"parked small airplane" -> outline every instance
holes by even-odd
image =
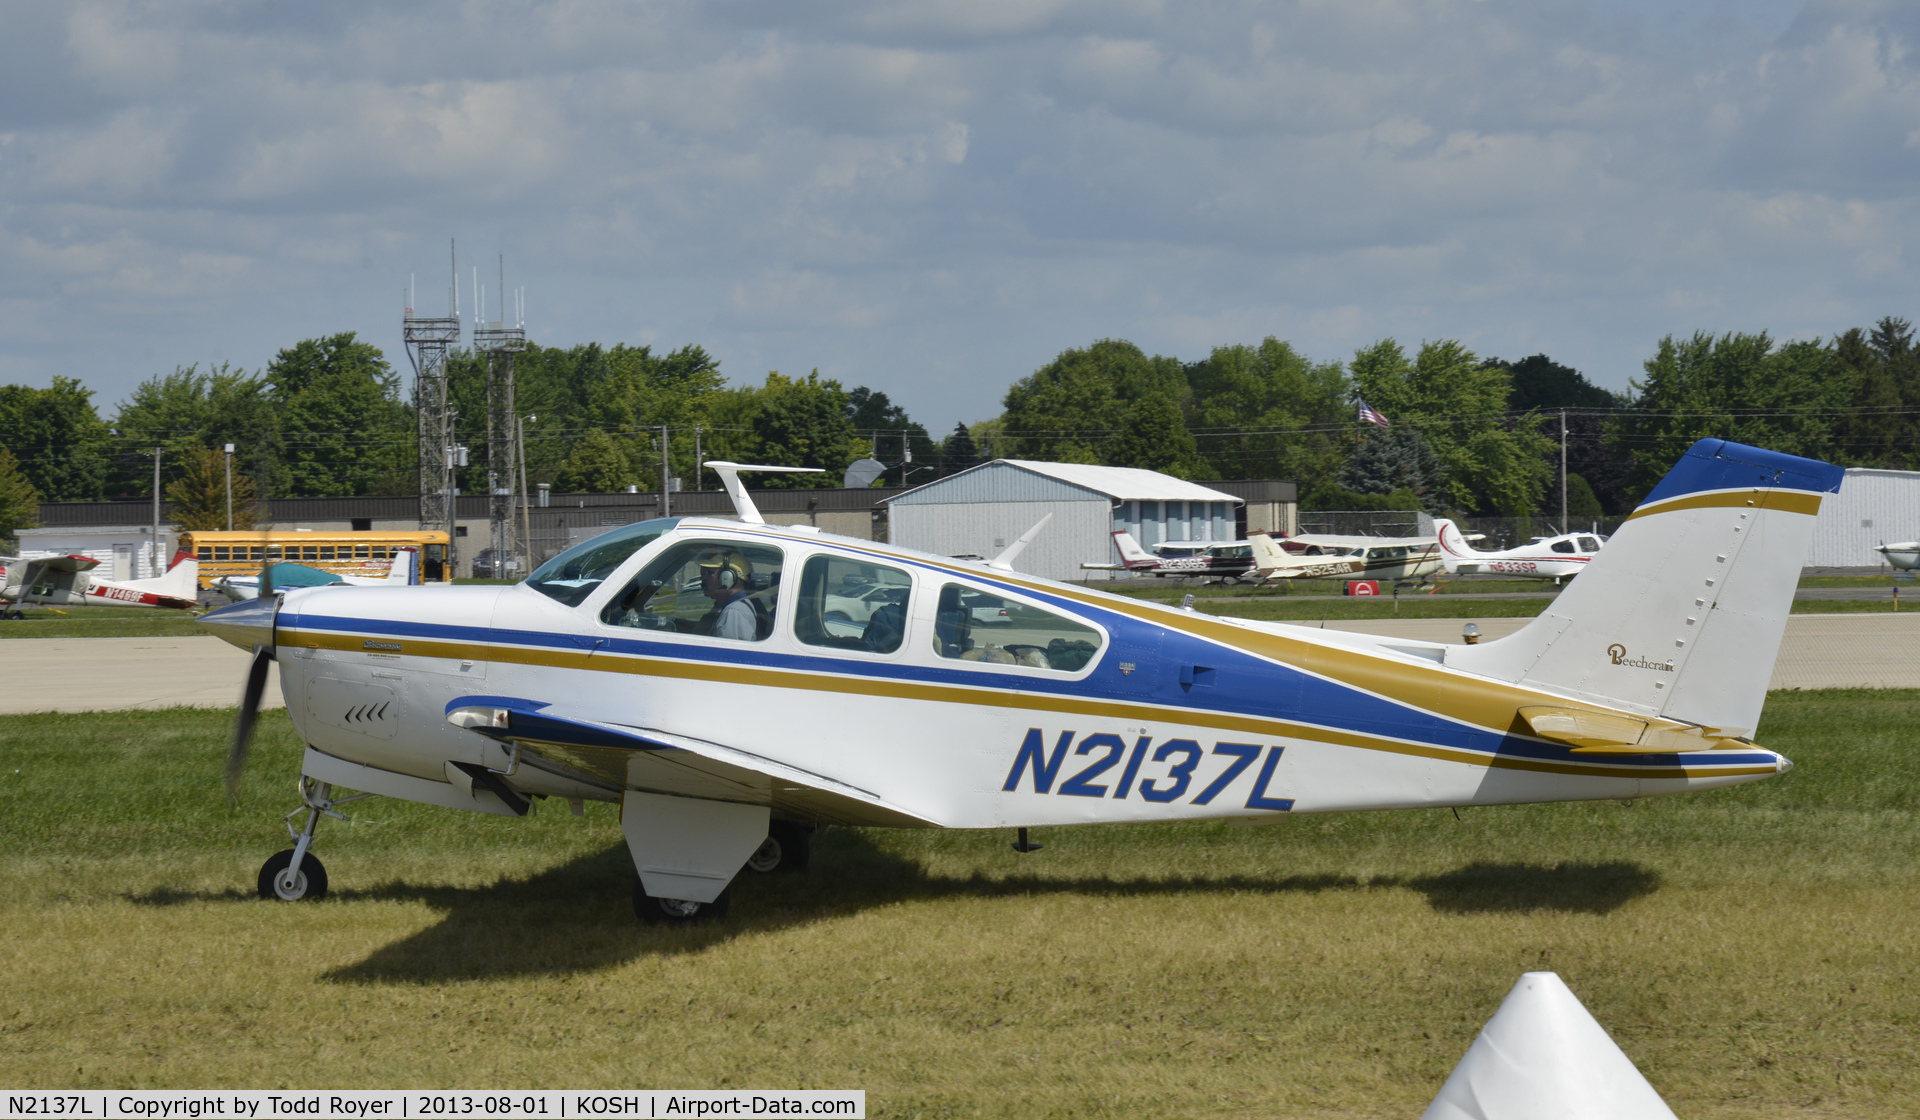
[[[1081,563],[1081,570],[1127,571],[1138,575],[1190,577],[1231,582],[1248,572],[1253,565],[1251,545],[1246,541],[1206,542],[1186,541],[1161,543],[1149,554],[1126,530],[1115,530],[1110,534],[1122,559],[1121,564],[1099,563]]]
[[[1441,558],[1436,538],[1424,537],[1384,538],[1311,534],[1285,538],[1262,532],[1249,533],[1253,557],[1252,576],[1258,581],[1307,578],[1366,578],[1392,580],[1419,580],[1441,570]]]
[[[185,551],[176,553],[168,571],[162,576],[141,580],[111,581],[90,575],[100,562],[94,558],[78,555],[44,557],[9,563],[5,570],[6,585],[0,588],[0,602],[17,605],[76,606],[99,605],[190,609],[197,606],[198,561]]]
[[[313,587],[340,584],[351,586],[403,586],[418,585],[418,548],[401,548],[396,551],[387,574],[379,577],[345,575],[291,562],[280,562],[266,566],[266,576],[269,586],[275,588]],[[259,575],[244,576],[225,576],[213,581],[211,586],[235,602],[254,599],[258,596],[263,576]]]
[[[259,893],[288,900],[324,895],[327,872],[311,851],[317,823],[356,796],[381,795],[506,816],[528,816],[541,798],[616,802],[637,873],[635,912],[648,921],[687,921],[724,914],[737,872],[803,864],[819,825],[1021,829],[1072,824],[1246,818],[1393,808],[1638,798],[1750,782],[1788,769],[1788,760],[1751,742],[1820,500],[1842,484],[1840,467],[1718,440],[1694,444],[1576,581],[1523,629],[1497,642],[1455,645],[1211,616],[1015,573],[1011,564],[1040,527],[985,564],[763,522],[737,476],[750,467],[714,462],[740,519],[662,518],[620,528],[568,549],[518,585],[364,592],[336,587],[297,589],[210,611],[200,625],[253,654],[229,758],[228,787],[238,780],[269,667],[277,663],[293,726],[306,744],[294,847],[265,861]],[[877,583],[906,589],[904,600],[875,607],[858,633],[826,620],[827,602]],[[1004,622],[976,627],[983,598],[1005,609]]]
[[[1455,523],[1447,519],[1437,519],[1435,525],[1444,568],[1448,574],[1486,572],[1536,578],[1558,580],[1580,574],[1600,550],[1603,542],[1593,533],[1573,533],[1534,538],[1530,543],[1512,549],[1497,551],[1477,551],[1470,546]]]
[[[1896,568],[1907,570],[1920,568],[1920,542],[1906,542],[1891,544],[1882,544],[1875,547],[1874,551],[1881,553],[1890,565]]]

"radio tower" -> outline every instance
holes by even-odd
[[[448,389],[447,352],[461,340],[461,326],[458,307],[457,266],[453,268],[449,317],[440,318],[417,317],[412,306],[405,308],[404,338],[415,373],[414,400],[418,422],[420,528],[445,530],[449,540],[447,564],[454,564],[453,415]],[[450,240],[450,263],[454,244]]]
[[[512,326],[508,326],[507,295],[504,285],[504,257],[500,257],[500,319],[478,323],[474,333],[474,349],[486,361],[489,510],[494,577],[499,579],[504,570],[523,577],[528,572],[531,560],[517,527],[516,508],[525,503],[520,491],[519,445],[514,436],[517,419],[514,390],[514,356],[526,348],[522,293],[514,293]]]

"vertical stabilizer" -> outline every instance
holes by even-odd
[[[417,574],[418,549],[409,547],[396,550],[385,580],[386,584],[399,585],[414,585],[418,583]]]
[[[1421,1120],[1538,1120],[1549,1117],[1571,1120],[1674,1120],[1674,1115],[1636,1067],[1555,973],[1544,971],[1523,974],[1440,1090]]]
[[[1158,565],[1157,559],[1143,549],[1127,530],[1113,530],[1111,536],[1126,569],[1137,569],[1152,568]]]
[[[1475,570],[1479,566],[1475,560],[1475,551],[1468,544],[1456,524],[1448,519],[1436,519],[1434,524],[1443,567],[1448,574],[1455,574],[1460,570],[1462,561],[1469,561],[1468,570]]]
[[[1537,619],[1504,640],[1449,651],[1447,663],[1470,672],[1641,713],[1718,729],[1728,735],[1747,735],[1756,725],[1823,495],[1837,492],[1845,473],[1837,466],[1713,439],[1694,444],[1574,581]]]

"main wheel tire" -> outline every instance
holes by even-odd
[[[291,867],[294,850],[288,849],[275,854],[264,863],[258,876],[257,887],[259,895],[264,899],[285,901],[316,900],[326,897],[328,889],[327,873],[321,861],[309,851],[303,858],[299,872],[283,880],[283,874]]]
[[[636,879],[633,890],[633,905],[636,916],[646,924],[685,925],[724,918],[730,906],[730,887],[725,890],[712,902],[704,903],[654,897],[646,893],[642,882]]]
[[[775,821],[770,823],[768,837],[747,861],[747,868],[762,873],[778,871],[803,871],[809,866],[812,837],[812,830],[793,822]]]

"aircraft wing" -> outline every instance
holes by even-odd
[[[100,561],[89,557],[77,555],[68,555],[32,559],[26,562],[30,580],[37,571],[85,572],[97,567]]]
[[[839,824],[897,827],[931,827],[936,823],[890,803],[877,793],[738,748],[657,728],[586,718],[550,704],[507,697],[468,696],[447,705],[447,722],[483,734],[508,748],[515,744],[543,768],[601,786],[769,806],[805,818],[816,818]]]

